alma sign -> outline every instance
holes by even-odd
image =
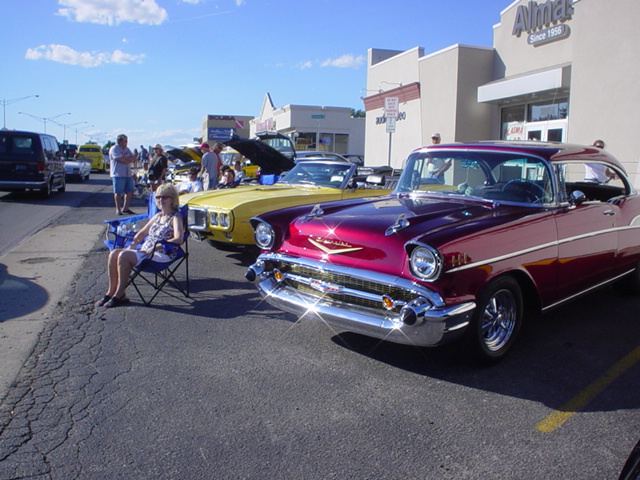
[[[549,0],[544,3],[539,4],[535,1],[529,1],[527,5],[519,5],[517,9],[512,34],[519,37],[524,30],[530,34],[544,28],[550,30],[552,26],[570,19],[574,13],[573,0]],[[569,31],[568,27],[562,29],[562,34],[553,35],[551,39],[565,38]],[[537,42],[532,42],[530,37],[529,43],[534,44]],[[547,35],[546,41],[550,40]]]

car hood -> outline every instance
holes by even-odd
[[[232,189],[211,190],[184,195],[180,197],[181,204],[186,204],[190,207],[199,208],[233,209],[243,205],[253,203],[264,206],[261,211],[278,209],[282,203],[289,205],[297,205],[301,203],[292,200],[309,197],[309,201],[302,201],[302,204],[314,203],[314,198],[318,198],[317,202],[337,199],[341,194],[342,190],[322,187],[290,185],[285,184],[242,186]]]
[[[289,234],[280,250],[292,254],[343,265],[364,268],[364,264],[372,262],[376,264],[376,270],[393,274],[398,272],[398,263],[405,254],[404,245],[409,241],[420,241],[438,248],[452,240],[481,229],[487,229],[514,218],[522,214],[522,207],[501,207],[500,213],[488,202],[466,200],[459,197],[454,199],[431,197],[414,198],[394,195],[363,201],[320,205],[315,213],[297,217],[288,228]],[[265,220],[277,222],[277,218],[266,217]]]
[[[278,175],[285,171],[292,169],[295,165],[292,160],[265,143],[256,139],[247,139],[234,134],[230,140],[224,143],[243,155],[253,163],[261,168],[261,174],[273,174]]]
[[[200,150],[196,148],[192,147],[181,147],[165,146],[164,151],[165,155],[171,156],[176,158],[186,163],[189,162],[197,162],[198,164],[201,162],[202,154]]]

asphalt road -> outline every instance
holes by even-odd
[[[546,315],[525,331],[515,351],[503,363],[487,369],[466,364],[451,350],[420,350],[332,330],[322,323],[302,322],[261,302],[255,289],[242,277],[253,256],[243,251],[218,251],[206,243],[190,242],[191,298],[162,294],[151,307],[143,306],[130,290],[132,304],[111,310],[97,309],[92,305],[106,290],[105,251],[98,237],[81,255],[83,262],[44,324],[31,353],[0,405],[0,480],[24,478],[53,479],[462,479],[615,479],[640,435],[640,341],[639,298],[622,297],[607,289]],[[113,210],[106,182],[92,175],[96,193],[63,214],[46,229],[83,225],[92,232]]]

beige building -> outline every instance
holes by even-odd
[[[250,134],[250,121],[253,117],[248,116],[230,115],[208,115],[203,118],[202,127],[202,141],[211,144],[218,141],[223,142],[229,139],[233,133],[248,138]]]
[[[640,186],[639,155],[634,139],[639,126],[635,113],[640,109],[640,90],[637,79],[640,74],[640,29],[635,27],[640,14],[640,0],[553,0],[541,1],[517,0],[500,12],[500,22],[493,27],[493,48],[456,44],[428,55],[421,46],[405,51],[370,49],[368,55],[367,91],[363,100],[367,111],[365,154],[367,164],[389,164],[398,168],[414,148],[430,144],[432,132],[441,132],[443,143],[492,139],[535,139],[590,144],[596,139],[604,139],[607,149],[623,162],[632,179]],[[394,114],[394,102],[397,102],[395,122],[384,117],[386,104]]]
[[[294,142],[297,151],[321,151],[334,152],[340,154],[364,154],[365,118],[352,118],[350,108],[344,107],[334,107],[289,105],[279,108],[275,107],[269,94],[265,94],[260,116],[250,121],[251,136],[260,131],[276,131],[290,137]]]

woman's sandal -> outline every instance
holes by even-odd
[[[96,306],[101,307],[111,300],[111,297],[107,295],[104,295],[100,300],[96,302]]]
[[[129,298],[126,297],[126,296],[121,298],[113,297],[104,304],[105,309],[106,308],[111,308],[119,306],[124,305],[130,302]]]

